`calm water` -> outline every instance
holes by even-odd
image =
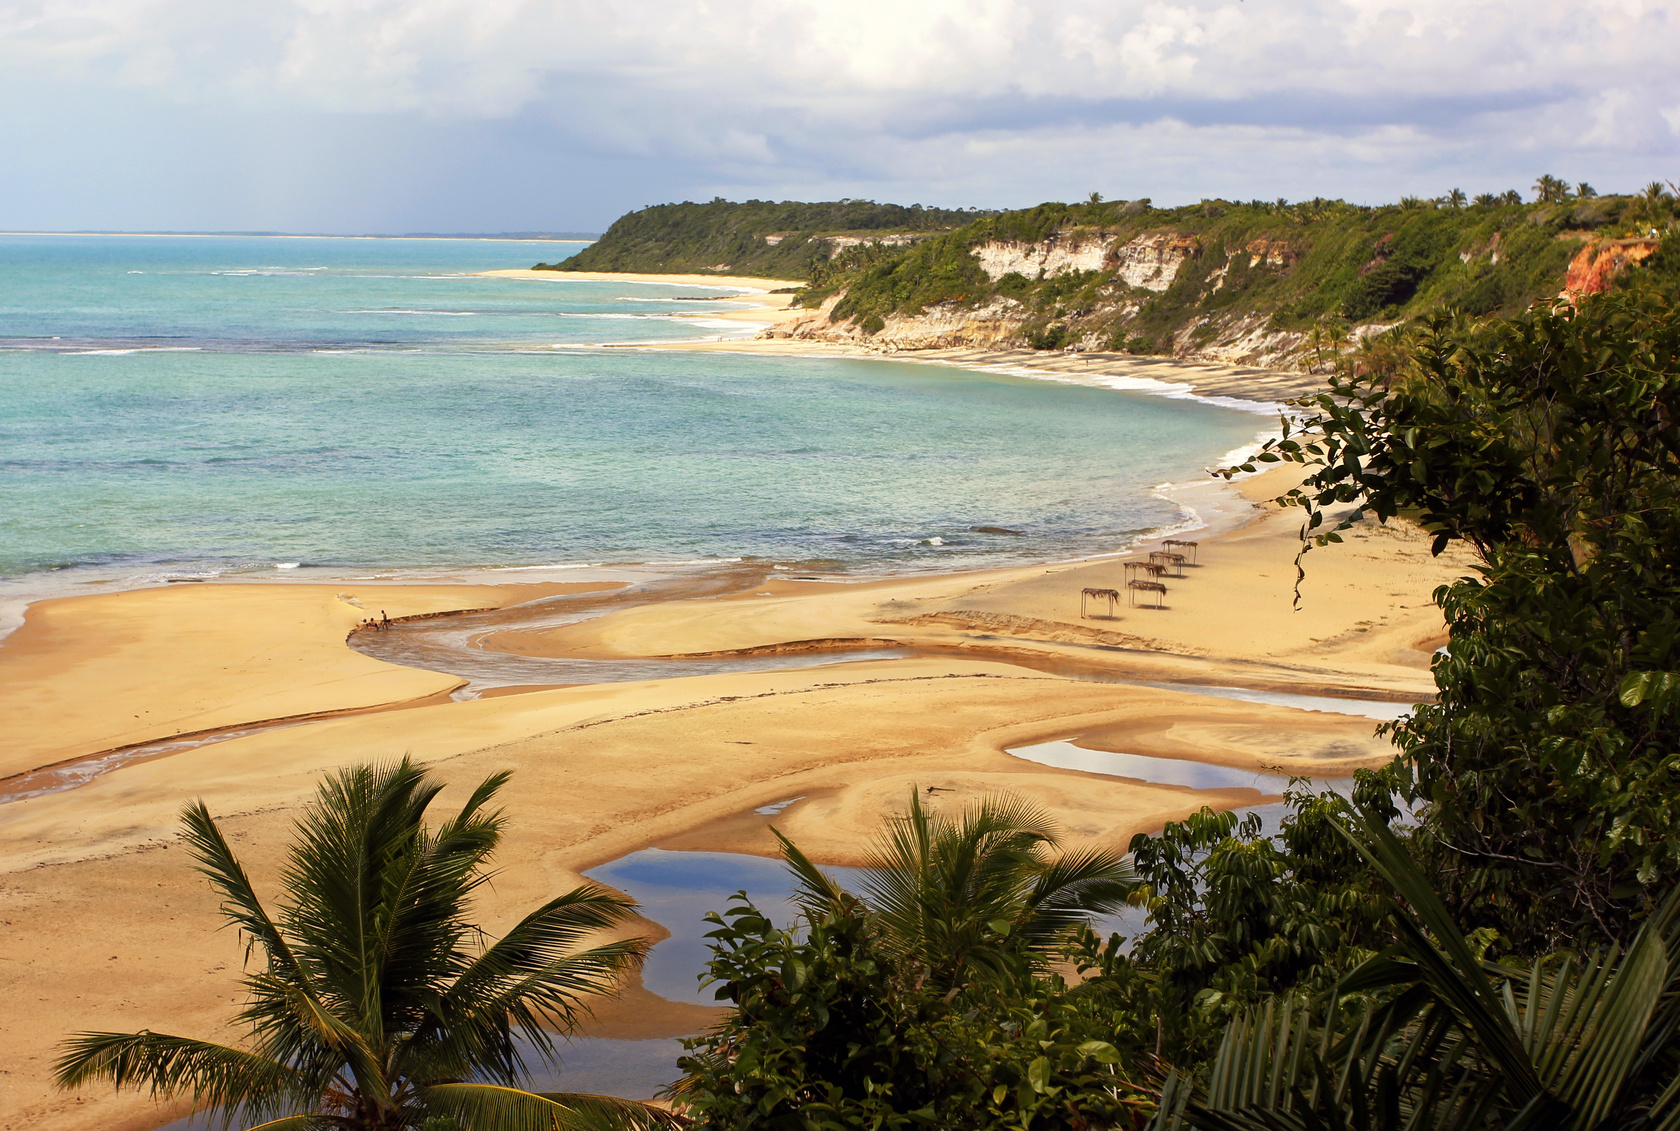
[[[963,567],[1111,551],[1138,534],[1186,520],[1158,485],[1193,478],[1265,430],[1267,418],[1203,403],[900,363],[600,349],[600,345],[738,334],[744,328],[715,320],[729,306],[704,287],[485,279],[474,272],[559,259],[576,245],[480,241],[0,236],[0,597],[60,591],[81,581],[130,581],[236,573],[299,577],[328,572],[755,559],[863,572]],[[675,936],[655,950],[647,976],[656,993],[693,1000],[704,955],[699,916],[742,886],[781,911],[788,884],[776,862],[649,852],[592,873],[634,894]],[[674,1042],[582,1042],[554,1084],[633,1094],[669,1077]],[[1024,536],[975,533],[972,526],[1017,528]]]
[[[494,241],[0,236],[0,584],[15,592],[20,580],[177,577],[241,571],[459,568],[757,558],[867,571],[965,566],[1106,551],[1142,531],[1182,521],[1182,508],[1152,490],[1165,481],[1193,478],[1266,428],[1265,417],[1182,400],[900,363],[598,349],[597,344],[739,334],[714,316],[730,307],[696,287],[475,278],[474,272],[560,258],[578,245]],[[1024,530],[1025,537],[973,533],[982,524]]]

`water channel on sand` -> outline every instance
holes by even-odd
[[[453,674],[469,682],[458,696],[473,697],[495,688],[554,686],[819,666],[922,654],[910,648],[861,647],[853,651],[664,659],[596,660],[526,656],[487,650],[483,641],[496,631],[552,628],[672,596],[716,596],[757,585],[763,575],[710,578],[697,593],[692,578],[645,582],[615,591],[569,595],[511,608],[396,624],[384,632],[358,632],[349,639],[352,648],[388,662]],[[673,1002],[712,1004],[711,991],[698,986],[709,953],[704,915],[724,909],[735,892],[744,890],[759,908],[781,923],[792,921],[792,880],[780,861],[738,854],[679,852],[648,848],[598,867],[585,874],[630,895],[670,936],[653,947],[642,978],[648,991]],[[1013,748],[1009,754],[1042,764],[1193,790],[1254,789],[1256,803],[1236,811],[1259,813],[1265,833],[1275,833],[1285,808],[1276,798],[1288,784],[1284,775],[1193,761],[1086,749],[1064,740]],[[562,1064],[546,1069],[533,1057],[528,1085],[536,1090],[593,1092],[639,1098],[651,1097],[678,1077],[679,1038],[638,1040],[581,1037],[562,1045]],[[1409,711],[1409,704],[1214,686],[1127,680],[1098,668],[1010,655],[986,657],[1074,678],[1133,685],[1387,721]],[[28,783],[14,778],[0,802],[73,787],[124,764],[269,728],[260,725],[114,752],[35,774]],[[1133,934],[1143,925],[1124,914],[1100,919],[1098,930]],[[179,1120],[158,1131],[180,1131],[208,1127],[203,1121]],[[862,873],[848,869],[830,869],[850,886]],[[1323,779],[1316,784],[1346,791],[1349,779]],[[766,808],[778,811],[799,798]]]
[[[655,995],[679,1003],[715,1004],[712,988],[701,989],[699,980],[709,956],[707,912],[723,912],[736,892],[745,891],[758,908],[779,924],[791,923],[795,913],[790,900],[795,884],[782,861],[743,854],[671,851],[649,847],[585,872],[586,876],[626,893],[640,905],[640,913],[670,933],[650,950],[642,984]],[[680,1038],[626,1039],[581,1037],[561,1046],[562,1064],[545,1068],[532,1056],[527,1086],[538,1091],[574,1091],[650,1099],[679,1077]],[[1286,806],[1272,799],[1289,783],[1286,776],[1180,759],[1094,751],[1057,741],[1010,749],[1010,754],[1043,764],[1197,790],[1256,789],[1256,804],[1235,810],[1239,816],[1259,813],[1264,833],[1275,834]],[[1094,925],[1100,933],[1135,934],[1143,925],[1139,912],[1098,917]],[[845,886],[855,889],[864,872],[857,868],[826,868]],[[190,1131],[207,1125],[182,1119],[158,1131]],[[1314,784],[1346,790],[1352,779],[1325,778]],[[759,811],[774,814],[801,799],[795,798]]]
[[[1005,663],[1074,679],[1154,688],[1264,704],[1390,720],[1409,712],[1410,704],[1196,684],[1137,681],[1104,670],[1099,666],[1049,657],[1036,658],[1016,653],[955,652],[873,645],[791,653],[606,660],[522,655],[485,648],[486,639],[496,632],[548,630],[656,601],[723,596],[757,587],[765,577],[761,567],[701,575],[638,581],[622,589],[552,597],[507,608],[393,623],[387,631],[354,631],[347,644],[361,653],[392,664],[440,672],[467,681],[452,697],[468,700],[499,688],[523,689],[832,666],[838,664],[940,654]],[[286,720],[251,724],[122,748],[43,768],[0,781],[0,804],[70,790],[127,765],[274,729],[303,725],[312,720]],[[367,712],[346,711],[339,717]]]

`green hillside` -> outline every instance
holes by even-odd
[[[750,200],[738,203],[715,200],[711,202],[656,205],[620,217],[593,245],[559,264],[536,264],[537,269],[658,273],[700,273],[750,275],[806,281],[835,254],[837,245],[843,248],[858,240],[920,236],[951,231],[988,213],[895,205],[855,200],[811,203]]]
[[[1674,225],[1673,199],[1610,196],[1526,205],[1507,196],[1454,206],[1414,200],[1376,208],[1319,199],[1299,204],[1213,201],[1171,209],[1152,209],[1147,202],[1052,204],[982,218],[962,228],[907,248],[857,248],[818,266],[800,300],[809,307],[844,290],[833,320],[852,319],[872,333],[891,315],[912,315],[936,303],[978,308],[1004,298],[1017,300],[1030,343],[1046,347],[1095,336],[1105,348],[1161,353],[1177,332],[1212,338],[1238,319],[1261,320],[1266,330],[1302,330],[1332,320],[1346,323],[1395,322],[1448,306],[1476,315],[1515,313],[1562,288],[1569,263],[1586,243],[1602,237],[1639,236]],[[1016,273],[990,279],[974,252],[986,244],[1100,243],[1114,248],[1152,234],[1172,238],[1188,249],[1170,285],[1160,292],[1129,284],[1113,269],[1077,270],[1035,278]]]

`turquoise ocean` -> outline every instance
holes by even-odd
[[[478,272],[564,258],[581,245],[490,240],[0,235],[0,601],[191,577],[298,577],[642,563],[694,564],[741,559],[852,575],[962,568],[1110,553],[1144,532],[1185,523],[1191,516],[1160,485],[1197,478],[1276,422],[1265,414],[1197,400],[902,362],[643,350],[605,346],[735,335],[752,328],[718,321],[728,288],[484,277]],[[1020,536],[976,532],[978,525],[1023,531]]]
[[[174,580],[495,575],[525,581],[586,565],[704,571],[726,561],[853,576],[980,567],[1108,554],[1155,530],[1194,527],[1206,494],[1166,488],[1197,481],[1276,424],[1268,410],[1167,395],[904,362],[635,349],[633,344],[742,334],[741,324],[718,322],[728,288],[484,277],[479,272],[561,259],[579,245],[466,240],[15,235],[0,240],[0,634],[16,624],[28,600]],[[644,902],[673,933],[649,965],[649,986],[674,1000],[691,999],[704,950],[700,914],[744,886],[768,908],[784,908],[788,880],[772,861],[645,851],[592,872]],[[533,1085],[646,1096],[676,1076],[677,1041],[577,1040],[562,1067]]]

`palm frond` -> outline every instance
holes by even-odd
[[[1090,848],[1064,854],[1041,867],[1025,900],[1028,917],[1019,930],[1035,939],[1056,937],[1075,926],[1088,922],[1091,915],[1115,912],[1127,906],[1127,899],[1140,883],[1137,874],[1126,855],[1099,848]]]
[[[106,1080],[118,1088],[146,1089],[155,1098],[190,1098],[195,1105],[259,1117],[283,1106],[311,1106],[320,1098],[320,1091],[310,1080],[286,1065],[248,1051],[201,1040],[143,1031],[136,1033],[81,1032],[66,1039],[61,1056],[54,1066],[54,1083],[63,1089]]]
[[[475,978],[472,986],[454,988],[437,1003],[435,1016],[404,1042],[397,1062],[404,1073],[422,1079],[447,1078],[477,1072],[487,1073],[499,1082],[512,1083],[525,1069],[512,1034],[518,1029],[547,1063],[555,1061],[554,1036],[572,1031],[588,1013],[587,997],[614,993],[624,973],[639,966],[647,950],[646,940],[638,938],[613,942],[558,957],[541,966],[526,970],[514,969],[496,977]]]
[[[314,1114],[286,1116],[245,1128],[244,1131],[332,1131],[342,1125],[340,1121]]]
[[[222,914],[255,944],[263,949],[271,969],[278,969],[300,982],[305,980],[296,958],[274,922],[263,907],[247,875],[203,802],[198,800],[186,806],[182,812],[187,844],[199,862],[198,870],[209,879],[213,888],[223,897]]]
[[[1417,966],[1419,977],[1458,1016],[1460,1023],[1473,1032],[1480,1055],[1497,1065],[1509,1095],[1520,1107],[1545,1093],[1534,1063],[1515,1029],[1502,995],[1493,985],[1449,911],[1385,822],[1362,814],[1358,817],[1359,837],[1342,828],[1343,833],[1405,901],[1411,911],[1396,918],[1401,948]]]
[[[770,830],[781,845],[784,859],[798,883],[791,900],[808,916],[815,917],[827,913],[845,914],[853,899],[835,880],[816,865],[787,837],[772,826]]]
[[[689,1126],[688,1120],[653,1105],[604,1096],[561,1093],[534,1093],[497,1085],[458,1083],[431,1086],[422,1090],[421,1096],[430,1112],[450,1115],[472,1127],[493,1127],[500,1131],[671,1131]]]

